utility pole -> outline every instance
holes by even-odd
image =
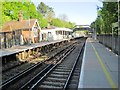
[[[95,37],[95,41],[97,38],[97,23],[95,23],[95,31],[94,29]],[[99,7],[100,6],[97,6],[97,19],[99,15],[98,13]]]

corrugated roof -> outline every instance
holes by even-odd
[[[2,28],[2,32],[8,32],[14,30],[23,29],[27,29],[32,28],[34,24],[37,19],[29,19],[31,20],[27,20],[17,21],[10,21],[4,24],[4,26]]]

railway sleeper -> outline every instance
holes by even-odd
[[[77,73],[80,74],[80,71],[74,71],[73,76],[75,72],[75,76]]]
[[[57,69],[69,69],[71,68],[65,67],[57,67]]]
[[[73,75],[72,78],[73,79],[77,80],[79,77],[80,76],[75,75],[77,76]]]
[[[72,74],[75,76],[79,76],[81,74],[77,72],[76,72]]]
[[[45,88],[43,89],[47,88],[51,89],[49,88],[54,89],[61,89],[62,90],[63,87],[55,86],[42,85],[41,84],[38,88],[38,89]]]
[[[69,76],[67,75],[62,75],[64,74],[61,75],[51,74],[50,77],[65,77],[65,78]]]
[[[66,65],[59,65],[59,67],[66,67]]]
[[[64,72],[54,71],[51,73],[58,74],[69,74],[69,72],[66,72],[62,71]]]
[[[47,85],[51,86],[49,85],[56,86],[63,86],[65,84],[62,82],[54,82],[48,81],[50,82],[46,81],[45,81],[41,84],[43,85]]]
[[[58,82],[65,82],[67,80],[63,78],[59,78],[53,77],[55,78],[51,77],[46,78],[47,81],[51,81]]]
[[[74,79],[71,79],[70,82],[71,84],[78,83],[79,79],[78,80]]]
[[[75,68],[74,72],[80,72],[80,69],[76,68]]]
[[[61,67],[66,67],[66,64],[67,63],[67,66],[69,66],[69,65],[66,61],[66,63],[65,62],[62,63],[65,63],[65,64],[62,64],[58,66]],[[74,62],[73,61],[73,63],[74,63]],[[71,66],[71,63],[70,64]]]
[[[72,70],[68,69],[57,69],[56,67],[55,71],[62,72],[70,72]]]
[[[60,79],[61,78],[66,79],[66,76],[60,75],[62,76],[56,76],[52,77],[54,76],[50,76],[48,77],[55,78],[59,78]]]
[[[72,73],[75,74],[79,73],[78,74],[81,72],[79,71],[81,70],[76,70]]]
[[[59,67],[64,70],[65,69],[71,69],[72,67],[73,66],[69,65],[65,67]]]

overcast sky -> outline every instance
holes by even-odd
[[[89,25],[94,21],[95,21],[97,14],[97,6],[101,6],[100,7],[102,6],[102,2],[99,2],[102,0],[49,0],[49,3],[48,0],[38,0],[40,1],[36,0],[32,0],[36,6],[41,2],[43,2],[50,7],[52,7],[53,8],[55,12],[55,16],[58,17],[62,14],[68,15],[67,16],[69,21],[74,22],[78,25],[87,25],[85,24]]]

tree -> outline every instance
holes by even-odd
[[[52,8],[49,8],[47,12],[46,19],[47,17],[49,24],[55,16],[55,14]]]
[[[48,23],[51,25],[53,25],[59,27],[66,27],[70,28],[73,27],[74,24],[70,22],[67,22],[65,19],[65,17],[63,18],[64,20],[58,19],[60,18],[55,18],[55,13],[52,7],[50,7],[46,5],[42,2],[38,5],[37,10],[35,6],[32,2],[2,2],[2,24],[0,21],[0,26],[1,26],[8,21],[14,20],[18,20],[18,18],[20,10],[22,11],[23,15],[23,19],[35,18],[37,19],[39,23],[41,28],[43,28],[47,27]]]
[[[95,21],[97,32],[98,30],[99,34],[101,33],[105,34],[103,33],[110,33],[108,34],[112,33],[112,23],[118,22],[118,3],[116,2],[103,2],[103,8],[102,6],[101,10],[98,11],[98,15],[99,14]]]
[[[41,15],[43,14],[38,13],[38,11],[36,9],[35,5],[31,2],[23,2],[25,3],[19,2],[2,2],[2,23],[0,23],[0,27],[1,26],[8,21],[14,20],[18,20],[18,16],[20,11],[21,10],[23,14],[23,19],[35,18],[39,20],[38,21],[40,25],[42,28],[46,27],[48,23],[47,19],[46,19]]]
[[[53,25],[59,27],[60,27],[73,28],[73,26],[76,24],[73,23],[61,20],[59,18],[55,18],[51,21],[51,25]]]
[[[47,18],[49,23],[50,23],[55,15],[55,11],[54,13],[53,8],[46,5],[42,2],[41,1],[37,8],[38,12],[44,16],[46,18]]]
[[[46,5],[42,2],[41,1],[37,8],[38,12],[44,16],[46,16],[47,10],[48,10],[48,6]]]

